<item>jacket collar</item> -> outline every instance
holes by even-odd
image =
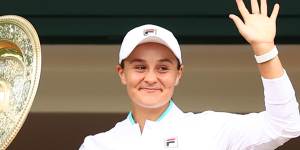
[[[159,118],[155,121],[146,120],[146,123],[157,124],[167,122],[172,120],[177,119],[184,114],[183,113],[178,107],[177,107],[173,101],[174,100],[170,100],[169,105],[165,111],[161,114]],[[131,112],[130,111],[127,117],[128,122],[129,121],[131,125],[133,125],[137,124]]]

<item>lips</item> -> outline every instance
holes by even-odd
[[[149,87],[151,88],[147,87],[143,87],[139,89],[139,90],[151,93],[154,92],[159,92],[157,91],[161,92],[162,91],[161,88],[155,88]]]

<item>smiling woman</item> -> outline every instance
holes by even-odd
[[[220,150],[225,149],[239,150],[244,149],[253,149],[257,150],[274,149],[278,147],[290,139],[300,136],[300,118],[298,106],[294,90],[286,72],[282,66],[277,53],[269,54],[277,50],[274,41],[276,30],[276,20],[279,10],[279,5],[276,4],[270,17],[267,14],[267,4],[266,0],[261,0],[260,9],[257,0],[251,0],[252,14],[248,11],[242,0],[236,0],[238,8],[241,13],[244,20],[233,14],[229,15],[244,38],[251,46],[256,58],[263,57],[263,61],[257,61],[257,65],[259,70],[264,88],[265,104],[266,110],[259,113],[252,113],[244,115],[220,112],[208,111],[196,114],[190,113],[185,113],[178,108],[172,99],[175,88],[182,76],[183,70],[181,52],[178,42],[172,33],[166,29],[155,25],[145,25],[134,28],[127,33],[123,40],[119,54],[119,63],[116,68],[118,74],[122,83],[126,86],[128,95],[131,101],[131,111],[126,119],[116,124],[116,126],[107,132],[97,134],[97,135],[86,137],[80,148],[82,150],[104,149],[107,150],[130,149],[144,149],[148,150],[169,148],[182,149],[180,150],[193,149]],[[180,66],[178,70],[178,63]]]
[[[152,97],[152,100],[146,100],[142,102],[145,98],[142,93],[139,98],[134,98],[134,101],[140,101],[147,107],[153,108],[162,106],[157,102],[153,99],[163,100],[168,101],[173,94],[174,88],[177,82],[181,77],[182,72],[182,68],[177,69],[177,61],[175,56],[170,49],[160,44],[154,43],[146,43],[138,46],[135,49],[125,60],[125,66],[123,70],[118,64],[117,70],[120,76],[122,83],[126,85],[129,91],[129,87],[136,88],[136,90],[144,92],[144,94],[155,92],[155,91],[165,93],[165,94],[160,95],[164,97]],[[130,93],[130,97],[135,97],[132,92],[127,91]],[[164,101],[163,104],[167,104]]]
[[[157,43],[144,43],[137,46],[133,51],[124,61],[124,68],[117,64],[117,71],[120,77],[123,84],[126,85],[128,94],[131,99],[132,103],[132,110],[136,120],[140,121],[139,124],[142,132],[145,120],[140,118],[147,118],[151,120],[156,120],[160,115],[168,106],[169,102],[173,95],[175,87],[178,83],[182,75],[183,71],[183,65],[178,69],[177,67],[179,63],[171,49],[161,44]]]

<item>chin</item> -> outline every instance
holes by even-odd
[[[164,106],[167,102],[168,104],[169,100],[159,100],[159,101],[151,99],[146,99],[144,98],[143,100],[139,100],[134,102],[136,104],[140,106],[140,107],[149,108],[153,108],[151,109],[155,108],[158,108]]]

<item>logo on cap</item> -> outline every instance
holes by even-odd
[[[171,138],[167,138],[165,141],[165,148],[178,148],[178,144],[177,137],[173,137]]]
[[[156,35],[157,31],[156,29],[145,29],[144,32],[144,36],[155,35]]]

